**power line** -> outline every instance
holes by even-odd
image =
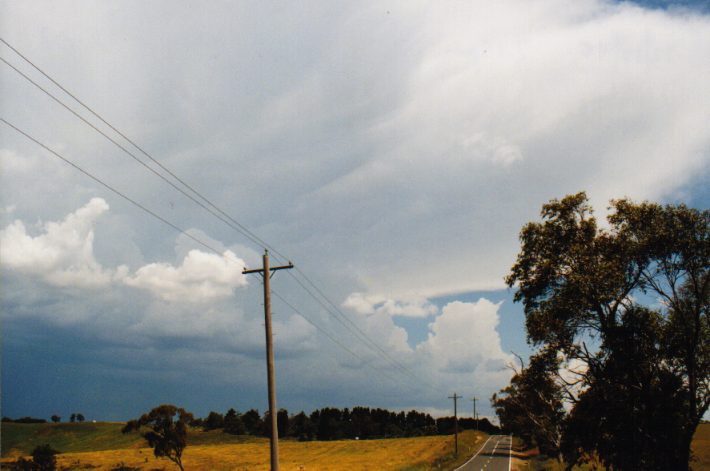
[[[257,245],[270,250],[285,261],[290,259],[251,231],[162,164],[146,151],[64,87],[28,58],[2,38],[0,39],[3,43],[45,77],[111,129],[128,142],[159,167],[192,193],[190,194],[153,168],[78,113],[54,95],[6,60],[0,56],[0,60],[76,117],[96,131],[145,168],[202,208]],[[418,381],[422,381],[410,369],[394,358],[384,349],[374,341],[340,310],[336,304],[328,298],[302,270],[297,269],[298,274],[311,286],[311,290],[293,274],[289,273],[304,290],[330,314],[360,341],[376,354],[392,364],[403,373]],[[428,383],[428,387],[439,390]],[[192,194],[196,196],[202,201],[198,201]],[[331,305],[334,311],[327,306]]]
[[[75,111],[50,92],[29,77],[5,59],[0,56],[1,61],[11,68],[21,76],[79,119],[104,137],[142,166],[199,206],[210,213],[235,230],[243,234],[253,242],[258,242],[253,238],[238,227],[233,226],[230,222],[211,209],[171,181],[166,177],[143,161],[119,143]]]
[[[212,208],[228,219],[243,231],[242,234],[278,255],[284,259],[288,259],[264,241],[213,203],[189,184],[174,173],[122,132],[111,124],[93,109],[68,90],[28,58],[1,37],[0,41],[4,44],[59,88],[112,130],[128,142],[177,181]],[[3,58],[3,62],[11,66]],[[19,74],[21,72],[13,67]]]
[[[217,249],[205,242],[194,236],[174,223],[168,220],[104,181],[62,155],[4,118],[0,117],[0,121],[9,127],[44,149],[56,157],[118,196],[132,204],[140,209],[144,212],[184,235],[208,250],[228,260],[227,252],[222,253]],[[379,374],[384,374],[375,369],[375,366],[367,362],[362,358],[331,335],[323,328],[302,313],[277,292],[272,290],[272,293],[280,300],[310,324],[326,335],[332,342],[362,362],[362,364],[371,368]],[[398,383],[389,376],[385,375],[383,377],[391,381],[396,385]],[[236,262],[233,258],[231,261]]]

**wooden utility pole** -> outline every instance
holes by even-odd
[[[478,398],[474,397],[471,399],[473,403],[473,416],[475,428],[475,430],[478,430],[478,423],[476,411],[476,403],[477,399]]]
[[[293,264],[289,261],[289,265],[276,267],[269,267],[269,259],[268,250],[265,250],[263,257],[263,268],[249,270],[244,267],[243,274],[258,273],[262,275],[264,287],[264,304],[265,326],[266,346],[268,389],[268,396],[269,412],[271,424],[270,448],[271,454],[271,471],[279,471],[278,446],[278,434],[276,392],[274,365],[274,357],[272,335],[270,284],[270,279],[274,271],[293,268]]]
[[[457,399],[463,398],[461,397],[463,396],[458,396],[455,392],[454,395],[447,398],[455,400],[454,401],[454,405],[455,433],[455,455],[458,456],[458,432],[457,409]]]

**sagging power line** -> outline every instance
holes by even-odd
[[[195,242],[204,248],[215,254],[233,262],[237,263],[236,259],[227,257],[227,252],[221,252],[216,248],[192,234],[148,207],[127,195],[91,173],[29,134],[4,118],[0,117],[0,121],[26,138],[76,170],[105,188],[138,208],[142,211]],[[271,292],[295,312],[320,331],[333,343],[353,356],[360,361],[362,365],[370,369],[377,374],[390,381],[397,386],[402,386],[397,381],[375,365],[367,361],[340,342],[325,329],[296,308],[277,292],[273,289]]]
[[[272,246],[252,232],[234,218],[228,214],[165,166],[86,104],[5,40],[0,37],[0,41],[93,115],[124,139],[175,180],[177,184],[146,163],[43,87],[6,60],[0,57],[5,64],[72,114],[101,135],[145,168],[200,207],[255,244],[276,253],[285,261],[289,259]],[[299,276],[303,278],[305,284],[294,274],[289,273],[305,291],[359,341],[387,363],[392,365],[403,374],[420,383],[423,380],[402,363],[394,358],[373,340],[332,302],[302,270],[296,269]],[[438,392],[439,388],[424,380],[427,387]],[[307,288],[306,284],[310,285],[312,289]],[[185,189],[179,188],[181,184]]]

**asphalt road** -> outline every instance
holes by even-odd
[[[488,438],[487,440],[473,457],[463,465],[454,471],[509,471],[510,467],[511,443],[511,437],[507,435],[495,435]]]

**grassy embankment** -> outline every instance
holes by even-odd
[[[453,436],[443,436],[374,440],[355,440],[301,442],[284,439],[280,445],[280,459],[283,470],[398,470],[417,471],[453,468],[464,461],[482,444],[484,435],[466,431],[459,438],[460,457],[456,459],[453,455]],[[119,465],[144,469],[177,469],[170,461],[154,459],[152,452],[136,434],[123,435],[119,432],[123,424],[109,423],[85,424],[14,424],[2,423],[2,461],[6,462],[27,454],[37,445],[46,443],[63,452],[58,457],[58,466],[70,469],[111,469]],[[186,469],[208,469],[267,470],[269,466],[269,440],[262,438],[233,436],[216,431],[207,432],[191,431],[183,458]]]

